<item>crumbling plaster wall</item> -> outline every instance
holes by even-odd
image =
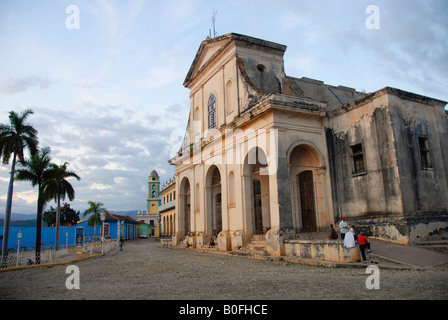
[[[368,216],[397,215],[402,214],[401,193],[399,185],[397,162],[394,150],[393,133],[391,129],[389,112],[387,106],[387,98],[384,96],[367,102],[356,108],[329,119],[326,128],[327,145],[329,157],[335,215],[335,220],[339,220],[343,216],[356,218]],[[365,172],[355,174],[352,156],[352,145],[362,144]]]
[[[379,92],[365,100],[328,119],[326,129],[335,216],[335,221],[346,215],[351,220],[350,224],[355,224],[358,232],[365,232],[371,236],[387,239],[402,243],[416,242],[431,239],[439,239],[447,236],[448,226],[448,185],[447,160],[448,154],[447,119],[442,106],[428,104],[429,99],[389,88],[390,94],[386,90]],[[362,142],[366,171],[361,174],[354,174],[351,146]],[[418,139],[419,135],[428,139],[432,168],[423,170],[421,166]]]
[[[416,102],[403,100],[395,96],[390,96],[390,110],[392,127],[395,138],[395,146],[398,158],[400,182],[402,190],[404,215],[413,215],[420,212],[446,212],[448,208],[448,164],[448,146],[447,123],[443,108]],[[419,136],[427,139],[431,164],[431,168],[422,168],[418,140]]]
[[[392,94],[389,99],[392,128],[395,136],[395,146],[398,157],[400,184],[402,192],[404,221],[408,228],[409,242],[418,242],[432,240],[448,239],[448,127],[446,114],[442,104],[432,102],[425,98],[399,91],[400,97]],[[429,154],[431,164],[429,169],[422,167],[420,155],[419,137],[427,139]]]

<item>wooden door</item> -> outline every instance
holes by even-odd
[[[255,226],[254,234],[263,234],[263,229],[262,210],[262,201],[261,188],[261,184],[260,180],[254,178],[253,183],[254,205],[254,228]]]
[[[313,175],[312,171],[306,171],[299,173],[299,188],[301,205],[302,221],[302,231],[311,232],[317,231],[316,217],[315,202],[314,190]]]

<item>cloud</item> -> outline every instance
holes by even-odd
[[[50,85],[56,82],[56,81],[44,78],[37,76],[27,76],[19,78],[8,78],[4,80],[0,83],[0,92],[8,94],[12,94],[21,93],[26,91],[32,88],[37,88],[43,90],[48,89]]]
[[[363,34],[358,36],[355,43],[357,47],[361,46],[375,58],[374,62],[377,68],[378,73],[382,73],[393,82],[386,85],[401,85],[403,89],[426,95],[433,95],[446,98],[446,74],[448,74],[448,22],[440,18],[437,12],[448,9],[446,2],[438,2],[394,1],[382,3],[379,7],[381,15],[380,30],[365,30]]]
[[[51,146],[53,161],[58,164],[69,161],[69,169],[74,171],[81,177],[81,181],[71,181],[76,191],[76,197],[73,206],[86,206],[86,202],[92,200],[104,202],[107,207],[122,210],[145,209],[147,176],[154,169],[158,170],[162,180],[173,176],[174,168],[168,164],[170,153],[171,144],[176,142],[169,140],[170,134],[180,125],[185,126],[188,105],[176,104],[164,106],[157,106],[152,114],[144,110],[138,110],[120,105],[98,105],[82,103],[73,109],[61,109],[55,110],[45,107],[36,107],[32,121],[39,133],[41,146]],[[173,112],[171,117],[165,116],[169,111]],[[129,198],[125,201],[121,200],[125,194]]]

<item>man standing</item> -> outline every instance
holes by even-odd
[[[345,235],[348,231],[348,223],[346,221],[346,217],[342,217],[342,221],[340,221],[339,226],[339,227],[341,234],[341,239],[344,240],[345,236]]]

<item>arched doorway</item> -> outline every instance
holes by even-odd
[[[183,225],[181,229],[184,233],[184,235],[187,235],[190,231],[191,233],[191,217],[190,198],[191,194],[190,185],[189,179],[185,177],[182,181],[180,185],[180,194],[179,198],[180,210],[180,221],[182,221]]]
[[[221,179],[221,175],[218,167],[214,166],[210,167],[206,177],[206,188],[207,210],[207,229],[211,231],[211,235],[216,237],[222,230],[222,202]]]
[[[244,163],[244,177],[246,186],[245,188],[250,192],[246,192],[246,211],[250,216],[248,221],[254,235],[265,234],[271,227],[269,195],[269,180],[267,158],[263,150],[257,147],[249,151]]]
[[[316,214],[315,198],[315,194],[313,178],[313,172],[309,170],[300,172],[298,175],[298,181],[300,196],[300,204],[302,223],[302,231],[311,232],[317,231]]]
[[[291,151],[289,159],[290,181],[291,196],[293,212],[293,222],[296,230],[303,232],[314,232],[319,230],[319,204],[322,192],[319,177],[319,173],[322,168],[320,157],[314,148],[307,144],[299,144]]]

